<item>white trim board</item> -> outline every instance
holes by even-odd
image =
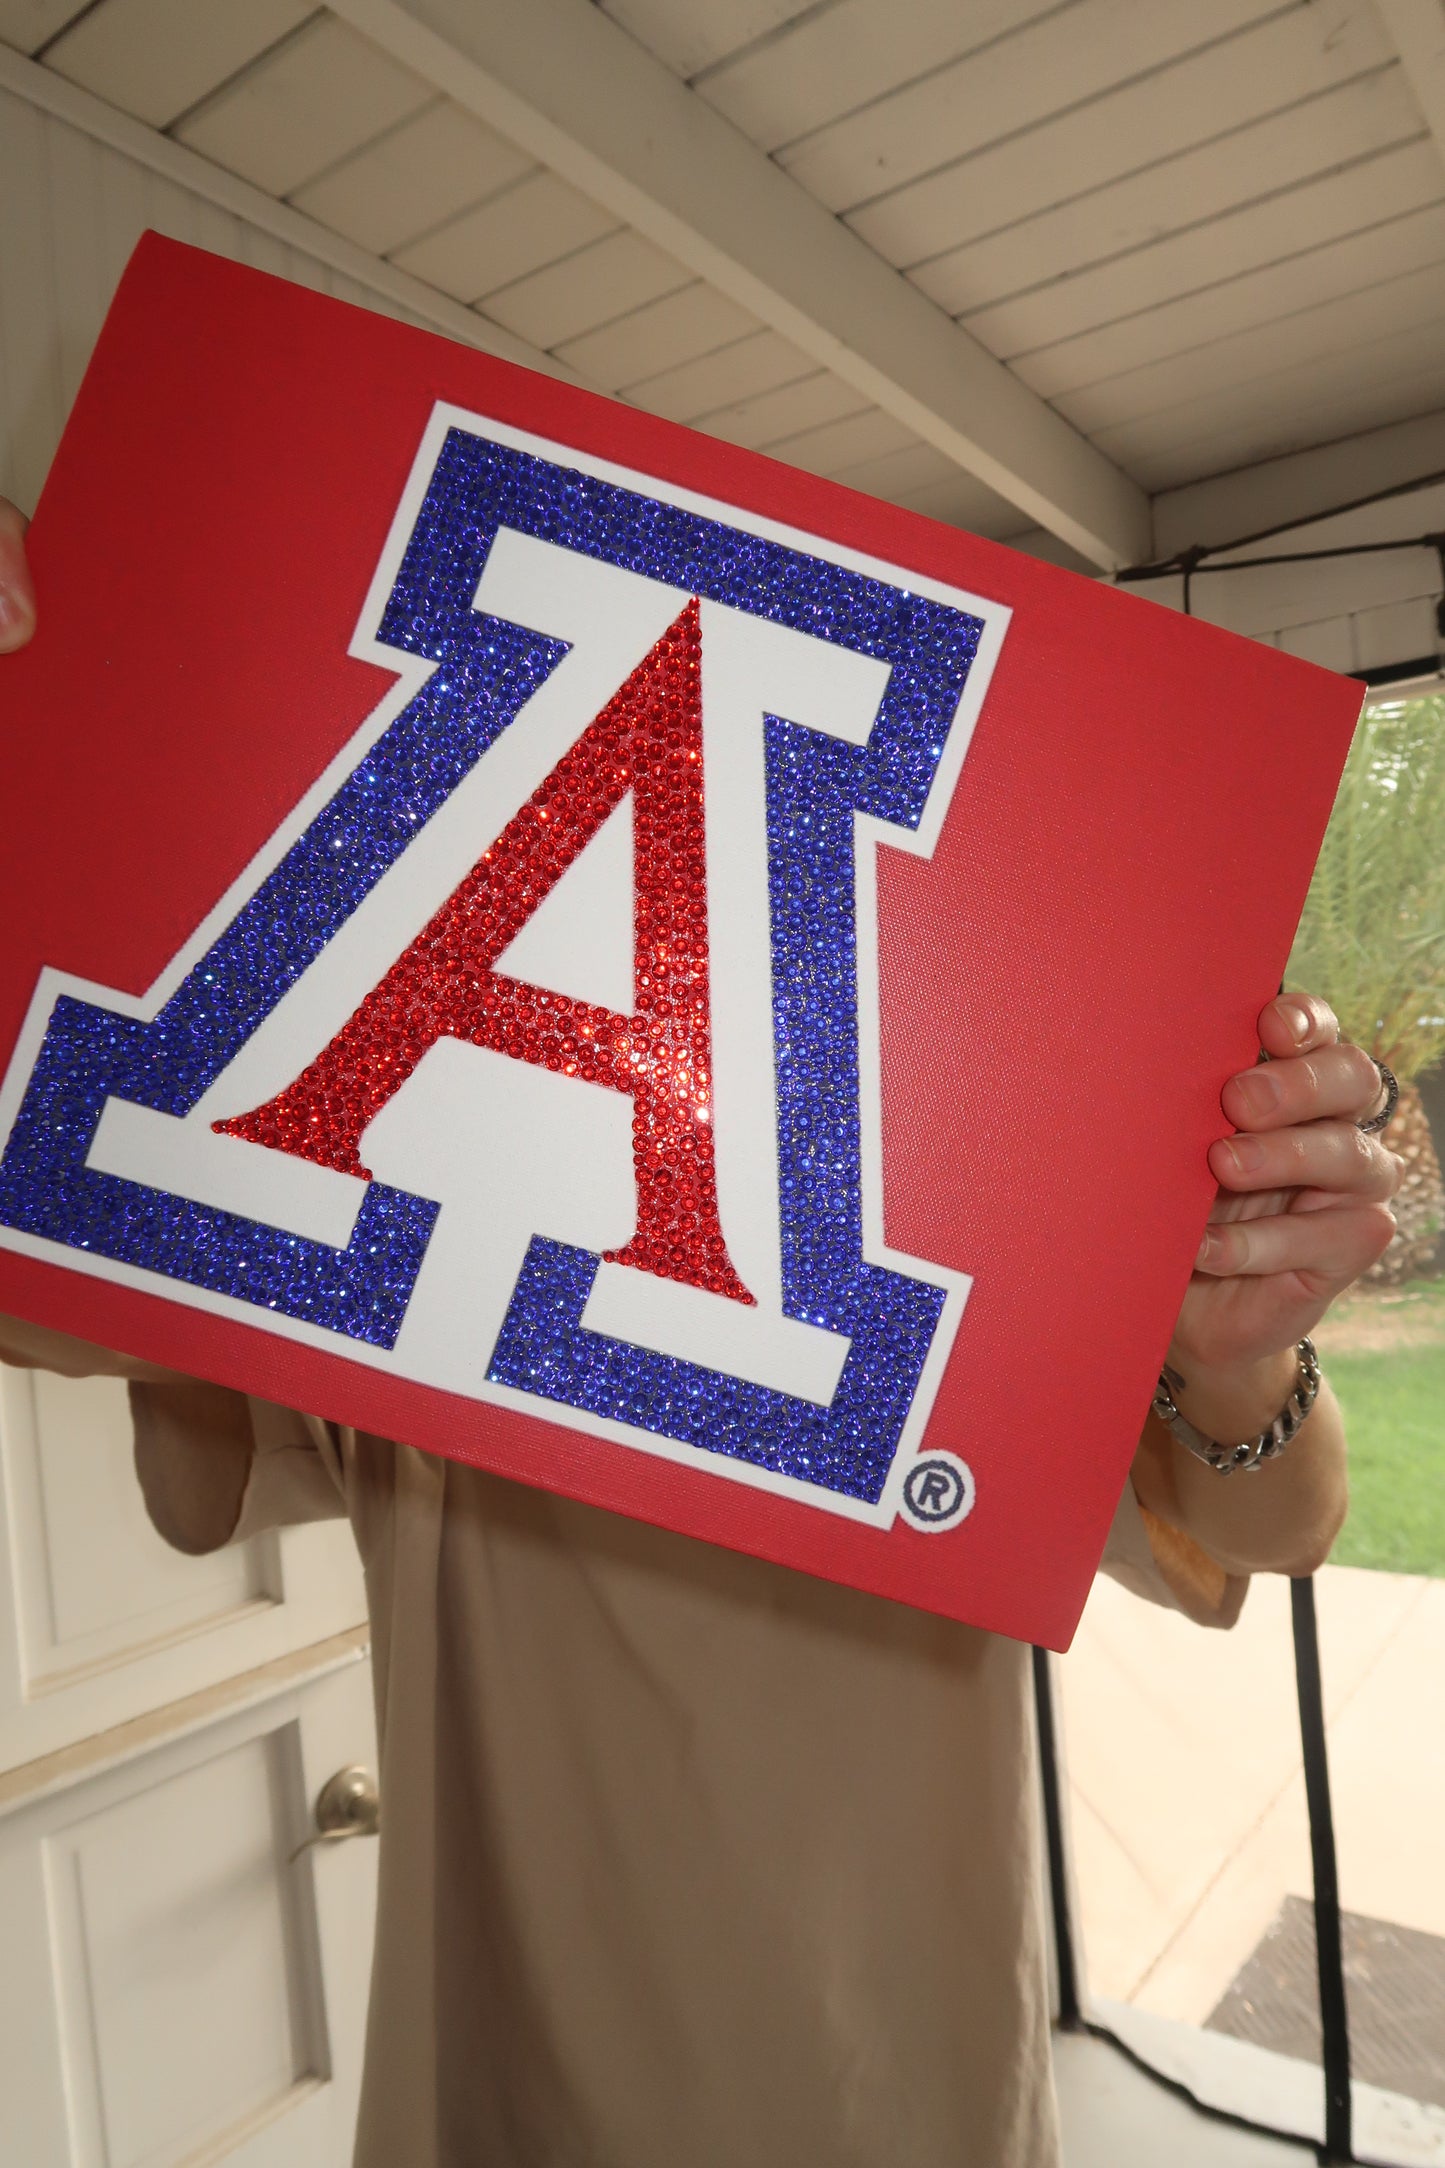
[[[1149,2067],[1181,2087],[1204,2107],[1222,2110],[1277,2132],[1291,2132],[1311,2143],[1323,2140],[1324,2082],[1320,2068],[1242,2040],[1103,1999],[1088,2012]],[[1353,2086],[1354,2154],[1368,2168],[1445,2168],[1445,2111],[1355,2080]]]
[[[297,249],[405,310],[429,327],[460,343],[576,385],[584,380],[563,363],[416,278],[351,243],[307,216],[45,68],[0,44],[0,87],[282,242]]]
[[[1105,570],[1136,560],[1149,549],[1150,516],[1144,491],[754,144],[588,0],[395,0],[333,0],[333,11],[358,31],[814,358],[961,467]]]

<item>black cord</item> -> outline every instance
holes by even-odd
[[[1058,1736],[1055,1712],[1054,1685],[1047,1651],[1036,1646],[1031,1649],[1043,1811],[1059,2005],[1058,2030],[1106,2043],[1145,2076],[1207,2118],[1227,2126],[1275,2137],[1299,2145],[1300,2134],[1201,2099],[1187,2084],[1164,2073],[1111,2028],[1083,2013],[1066,1868]],[[1319,2152],[1320,2161],[1352,2161],[1352,2154]]]
[[[1114,574],[1115,582],[1128,583],[1171,577],[1183,578],[1186,614],[1190,609],[1190,586],[1196,572],[1238,570],[1260,565],[1276,565],[1407,549],[1434,548],[1440,556],[1445,577],[1445,535],[1434,533],[1384,542],[1366,543],[1323,550],[1278,553],[1219,566],[1205,562],[1297,529],[1404,496],[1445,481],[1445,468],[1218,544],[1193,544],[1162,560],[1125,567]],[[1445,596],[1442,596],[1441,615],[1445,621]]]
[[[1190,580],[1199,573],[1227,573],[1277,566],[1400,551],[1433,550],[1441,557],[1442,570],[1445,574],[1445,535],[1431,532],[1420,536],[1293,552],[1283,552],[1219,562],[1205,562],[1219,553],[1196,546],[1181,552],[1174,558],[1154,564],[1124,568],[1114,575],[1117,583],[1137,583],[1153,579],[1182,577],[1187,609]],[[1239,542],[1218,546],[1219,552],[1245,546]]]
[[[1114,574],[1116,584],[1133,584],[1164,578],[1179,578],[1182,586],[1181,602],[1183,615],[1193,616],[1192,591],[1194,578],[1199,574],[1226,573],[1400,551],[1434,550],[1440,563],[1441,591],[1435,610],[1437,637],[1445,650],[1445,533],[1431,532],[1420,536],[1242,558],[1228,557],[1226,553],[1289,529],[1277,528],[1258,535],[1214,546],[1192,545],[1166,560],[1123,568]],[[1290,523],[1295,526],[1308,525],[1356,507],[1345,506]],[[1428,477],[1404,487],[1415,488],[1445,476]],[[1411,670],[1411,675],[1430,674],[1431,663],[1428,658],[1423,671]],[[1357,501],[1360,507],[1382,500],[1378,496]],[[1395,489],[1380,496],[1392,496],[1403,492]],[[1369,681],[1369,673],[1351,673]]]
[[[1183,614],[1192,616],[1192,582],[1196,571],[1211,569],[1202,563],[1205,552],[1196,546],[1180,554],[1180,566],[1183,584],[1182,593]]]
[[[1316,1950],[1325,2091],[1325,2142],[1321,2160],[1328,2163],[1353,2163],[1351,2065],[1335,1841],[1331,1807],[1321,1675],[1313,1578],[1291,1581],[1291,1603],[1297,1687],[1312,1862]]]
[[[1414,493],[1419,490],[1445,481],[1445,469],[1440,469],[1348,501],[1342,502],[1302,518],[1294,518],[1237,538],[1232,542],[1213,546],[1214,551],[1251,546],[1257,542],[1271,539],[1278,534],[1290,532],[1302,525],[1312,524]]]
[[[1057,1730],[1055,1718],[1053,1683],[1047,1650],[1035,1645],[1032,1649],[1034,1690],[1059,2004],[1058,2021],[1063,2031],[1083,2030],[1066,1867]]]

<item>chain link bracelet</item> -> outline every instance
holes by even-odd
[[[1152,1412],[1180,1443],[1219,1474],[1257,1470],[1265,1461],[1277,1456],[1291,1441],[1315,1405],[1322,1374],[1313,1342],[1306,1336],[1295,1345],[1298,1367],[1295,1386],[1284,1406],[1269,1425],[1256,1436],[1232,1447],[1208,1438],[1182,1415],[1173,1397],[1168,1372],[1162,1373],[1151,1404]]]

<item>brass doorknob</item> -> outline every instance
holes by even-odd
[[[314,1811],[315,1830],[291,1855],[291,1863],[313,1846],[337,1844],[351,1838],[376,1835],[379,1829],[380,1805],[376,1779],[362,1765],[348,1765],[335,1773],[324,1785],[316,1800]]]

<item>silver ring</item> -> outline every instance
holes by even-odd
[[[1379,1073],[1382,1087],[1386,1094],[1386,1102],[1382,1110],[1370,1118],[1358,1121],[1356,1126],[1362,1133],[1371,1134],[1383,1131],[1395,1113],[1399,1097],[1399,1086],[1393,1071],[1383,1062],[1375,1060],[1374,1065]]]

